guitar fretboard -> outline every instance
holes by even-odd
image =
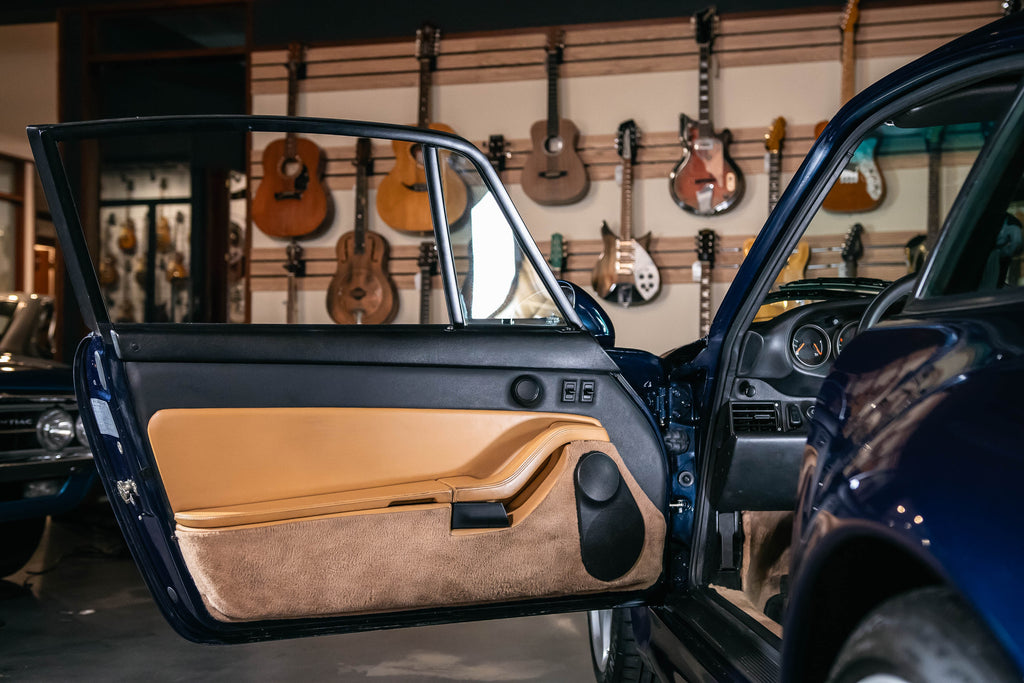
[[[559,131],[559,116],[557,88],[559,72],[559,61],[557,51],[553,50],[549,50],[547,60],[548,98],[547,131],[548,138],[557,136]]]
[[[713,261],[701,261],[700,291],[699,310],[699,336],[703,337],[709,334],[711,322],[711,273],[713,265]]]
[[[780,197],[781,157],[781,152],[769,152],[769,184],[768,213],[771,214],[778,202]]]
[[[419,85],[419,100],[417,126],[423,128],[428,126],[431,118],[430,113],[430,102],[429,93],[432,82],[432,74],[431,59],[427,57],[421,57],[420,62]]]
[[[711,51],[709,44],[701,44],[699,58],[699,87],[698,132],[701,137],[709,137],[713,135],[713,130],[711,122],[710,97],[710,77],[709,79]]]
[[[633,174],[634,168],[632,162],[627,159],[623,159],[622,168],[622,194],[620,224],[620,231],[621,239],[625,241],[632,240],[633,236],[632,220],[633,212]]]

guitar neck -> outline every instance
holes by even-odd
[[[432,75],[431,60],[428,58],[420,58],[419,87],[419,98],[417,126],[421,128],[427,127],[431,121],[430,102],[430,88],[432,84]]]
[[[431,266],[427,265],[420,268],[421,281],[420,292],[420,303],[419,320],[420,324],[425,325],[430,323],[430,308],[432,271]]]
[[[358,164],[355,184],[356,194],[355,198],[354,245],[354,253],[359,254],[364,253],[365,249],[366,219],[368,202],[367,195],[367,167],[363,164]]]
[[[289,48],[288,75],[287,102],[286,112],[288,117],[294,117],[297,113],[298,87],[300,64],[302,57],[302,45],[294,44]],[[294,133],[290,132],[285,135],[285,154],[287,159],[293,159],[296,155],[296,137]]]
[[[941,179],[941,149],[938,144],[931,146],[929,150],[928,169],[927,238],[927,243],[929,250],[933,246],[940,228],[940,221],[939,190]]]
[[[711,277],[713,265],[713,261],[709,261],[701,260],[699,312],[699,336],[703,337],[709,334],[711,322]]]
[[[856,79],[855,62],[855,50],[854,31],[852,27],[843,32],[843,37],[841,61],[842,66],[841,87],[841,106],[854,97],[856,91],[855,86]]]
[[[625,241],[632,240],[633,236],[633,165],[631,161],[627,159],[623,159],[622,170],[622,194],[620,224],[620,231],[621,239]]]
[[[699,95],[698,118],[698,135],[704,138],[713,136],[714,132],[711,120],[710,95],[710,80],[709,76],[711,52],[710,44],[700,44],[699,51]]]
[[[558,135],[559,129],[559,114],[557,89],[559,72],[559,61],[557,52],[552,50],[548,52],[547,61],[548,99],[547,132],[548,137],[554,137]]]
[[[768,214],[772,213],[779,200],[780,195],[781,163],[781,152],[769,152],[769,183],[768,206]]]
[[[296,273],[289,271],[287,278],[286,324],[296,324],[298,321],[297,300],[298,297]]]

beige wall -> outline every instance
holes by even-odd
[[[56,23],[0,25],[0,151],[27,158],[31,156],[25,133],[25,127],[30,124],[57,122],[57,96],[58,32]]]

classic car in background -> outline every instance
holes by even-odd
[[[86,495],[95,478],[94,466],[74,396],[71,368],[53,360],[52,336],[53,302],[51,297],[19,293],[0,293],[0,577],[14,573],[26,563],[35,550],[43,533],[47,516],[67,512],[79,504]]]
[[[157,603],[176,631],[195,641],[227,643],[559,611],[590,610],[595,673],[600,680],[915,681],[1019,682],[1024,665],[1020,482],[1023,478],[1019,388],[1024,378],[1024,295],[1019,214],[1024,211],[1024,15],[978,30],[891,74],[850,101],[824,129],[736,273],[706,337],[662,355],[618,347],[601,307],[577,285],[556,282],[489,161],[472,143],[444,132],[362,122],[276,117],[173,117],[31,127],[29,135],[85,321],[92,331],[76,353],[75,387],[101,475],[122,530]],[[100,163],[146,147],[140,140],[169,134],[219,178],[209,141],[263,144],[279,134],[299,134],[325,149],[355,150],[359,138],[372,138],[381,156],[403,143],[422,178],[406,184],[431,214],[449,322],[438,326],[133,324],[112,319],[82,234],[98,217],[78,214],[80,186],[68,179],[84,144]],[[801,239],[826,239],[847,266],[866,247],[899,252],[921,232],[927,255],[919,272],[891,283],[842,276],[773,288]],[[881,208],[860,222],[822,207],[833,186],[864,184],[857,149],[866,142],[878,151],[890,185]],[[301,199],[298,187],[280,201]]]

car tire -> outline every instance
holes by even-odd
[[[596,610],[588,613],[588,621],[593,667],[597,683],[648,683],[655,680],[653,673],[639,653],[633,629],[631,611],[627,608],[605,610]]]
[[[899,683],[919,681],[955,681],[959,683],[999,683],[1018,680],[1001,649],[993,640],[980,620],[949,589],[934,587],[912,591],[890,599],[868,614],[843,645],[830,674],[829,683]]]
[[[38,546],[44,531],[46,521],[45,517],[0,523],[0,577],[5,577],[18,571],[29,561]]]

